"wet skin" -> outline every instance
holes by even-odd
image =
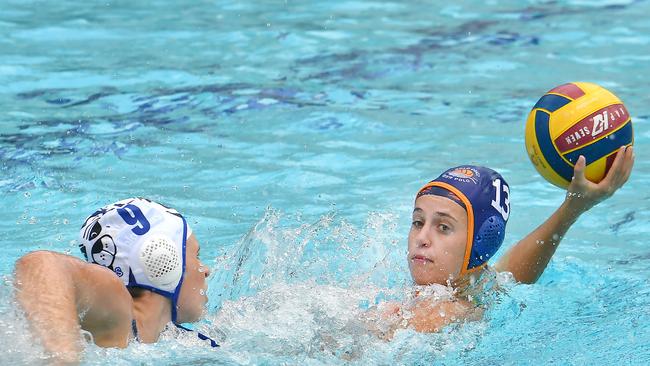
[[[183,283],[181,286],[178,302],[178,322],[183,323],[194,322],[201,318],[208,300],[207,295],[207,278],[210,274],[209,268],[203,265],[199,258],[199,254],[200,246],[194,235],[191,235],[186,244],[186,265]]]
[[[458,278],[463,262],[467,240],[467,214],[463,208],[455,202],[448,198],[434,195],[424,195],[416,199],[413,215],[412,223],[408,238],[408,259],[411,275],[416,284],[421,285],[437,284],[446,285]]]

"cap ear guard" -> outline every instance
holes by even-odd
[[[479,266],[486,262],[497,252],[505,237],[505,231],[506,223],[501,216],[495,215],[489,217],[484,221],[479,229],[477,234],[474,239],[470,260],[468,266],[468,270]]]
[[[163,236],[156,236],[148,239],[142,243],[139,252],[139,258],[141,262],[143,271],[151,283],[162,290],[172,292],[174,291],[181,278],[183,270],[182,261],[182,255],[175,244],[170,238]]]

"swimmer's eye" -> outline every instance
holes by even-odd
[[[446,233],[451,232],[451,227],[445,224],[442,224],[442,223],[438,225],[438,228],[441,232]]]
[[[413,220],[412,223],[412,227],[419,229],[423,227],[424,225],[424,223],[420,220]]]

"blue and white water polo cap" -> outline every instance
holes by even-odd
[[[453,200],[466,210],[468,218],[468,225],[467,242],[461,275],[471,272],[483,267],[487,262],[497,251],[503,242],[505,235],[505,229],[510,213],[509,188],[508,184],[500,174],[490,168],[468,165],[464,165],[449,169],[420,189],[416,197],[429,194],[443,196]]]
[[[144,198],[129,198],[106,206],[96,211],[85,220],[80,232],[80,249],[88,262],[99,264],[112,270],[127,287],[137,287],[147,289],[172,299],[172,321],[176,322],[176,307],[185,269],[185,250],[187,238],[191,235],[191,231],[182,215],[175,210]]]

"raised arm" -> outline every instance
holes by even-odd
[[[509,250],[495,265],[496,271],[506,271],[511,272],[516,280],[523,283],[534,283],[542,274],[564,235],[581,214],[587,211],[598,203],[608,198],[628,180],[634,161],[633,147],[621,147],[606,177],[597,184],[586,179],[584,172],[586,164],[585,159],[582,155],[576,163],[574,170],[574,176],[568,188],[565,200],[559,208],[543,223]]]
[[[45,251],[38,251],[26,255],[17,261],[15,269],[16,298],[24,310],[33,334],[39,337],[44,347],[60,363],[78,363],[81,349],[80,330],[82,328],[92,333],[96,344],[104,346],[126,347],[130,333],[131,305],[132,300],[127,290],[116,275],[104,267],[87,263],[67,255]]]

